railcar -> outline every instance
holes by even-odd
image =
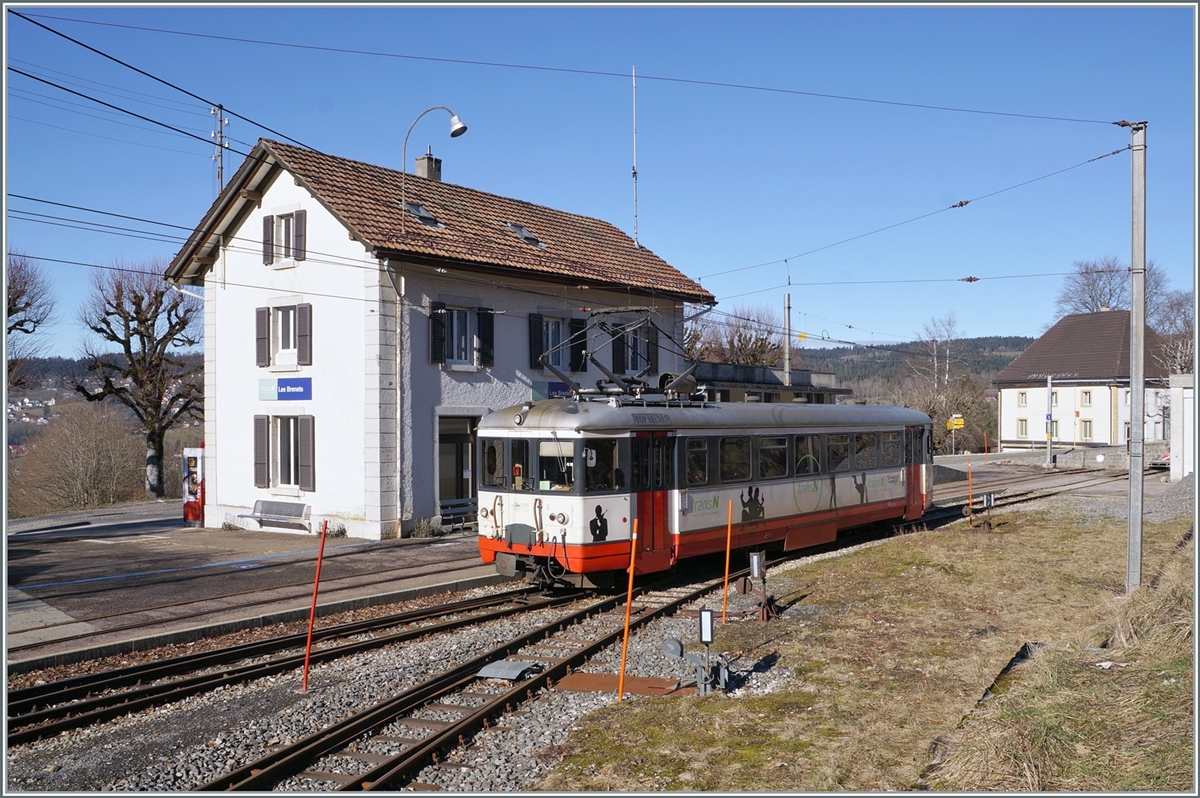
[[[732,548],[779,546],[789,551],[835,541],[840,530],[889,519],[917,519],[930,507],[932,486],[931,421],[926,414],[907,408],[886,406],[648,401],[634,396],[577,396],[515,405],[482,418],[477,432],[478,540],[482,560],[506,575],[531,577],[539,582],[609,587],[629,567],[634,520],[637,524],[635,574],[665,571],[681,560],[725,550],[732,513]]]

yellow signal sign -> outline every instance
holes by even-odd
[[[963,418],[959,417],[960,418],[953,418],[948,420],[946,424],[946,430],[963,429],[965,422]]]

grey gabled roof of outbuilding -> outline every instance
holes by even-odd
[[[175,282],[199,284],[218,252],[221,233],[240,225],[255,206],[255,197],[283,172],[287,172],[377,257],[441,260],[502,275],[534,277],[596,287],[614,287],[696,303],[713,304],[715,296],[609,222],[409,174],[404,175],[404,201],[418,204],[438,220],[438,226],[427,225],[410,215],[401,217],[401,172],[262,138],[170,264],[165,276]],[[514,229],[523,229],[537,237],[537,245],[521,237]]]
[[[1049,375],[1056,381],[1107,383],[1129,382],[1130,378],[1130,341],[1131,327],[1129,311],[1118,310],[1064,316],[996,376],[992,382],[997,385],[1043,384]],[[1147,380],[1166,379],[1166,374],[1153,356],[1159,345],[1157,336],[1148,326],[1145,331],[1144,375]]]

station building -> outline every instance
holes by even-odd
[[[1104,311],[1096,313],[1074,314],[1063,317],[998,374],[993,381],[998,390],[998,428],[1002,450],[1045,446],[1048,433],[1054,444],[1081,447],[1123,446],[1131,439],[1130,311]],[[1144,442],[1169,442],[1171,435],[1171,399],[1166,372],[1154,355],[1158,348],[1158,338],[1148,326],[1145,330],[1144,377]]]
[[[511,404],[565,393],[566,386],[538,363],[539,356],[584,329],[592,311],[649,306],[656,325],[681,342],[685,305],[715,305],[712,294],[607,222],[442,182],[440,159],[419,157],[414,175],[265,139],[259,141],[166,269],[167,280],[182,286],[203,286],[205,370],[204,526],[312,530],[327,520],[332,530],[372,540],[406,534],[421,524],[438,525],[470,505],[475,493],[472,451],[476,424],[483,415]],[[584,352],[610,349],[615,373],[678,373],[686,366],[675,349],[661,345],[652,327],[601,339],[592,336],[549,356],[554,366],[583,385],[590,379]]]

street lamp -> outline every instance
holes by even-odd
[[[431,111],[438,109],[446,110],[450,115],[450,137],[455,138],[466,132],[467,126],[448,108],[444,106],[433,106],[420,113],[414,120],[406,133],[402,147],[402,163],[401,208],[402,236],[405,235],[406,216],[408,212],[405,201],[406,151],[408,137],[416,123],[423,116]]]

